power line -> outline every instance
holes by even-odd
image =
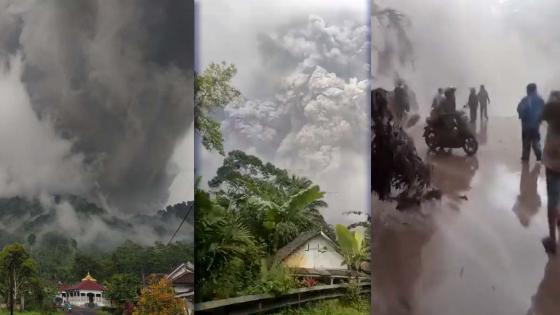
[[[187,219],[191,212],[194,206],[194,202],[191,202],[189,207],[183,219],[178,227],[168,242],[167,245],[169,245],[173,240]]]

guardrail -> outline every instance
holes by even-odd
[[[244,314],[262,314],[286,307],[293,306],[299,306],[306,303],[322,300],[342,297],[346,291],[347,284],[338,284],[334,285],[323,285],[307,288],[294,289],[283,295],[277,296],[270,294],[251,295],[199,303],[195,304],[195,314],[239,315]],[[371,282],[360,282],[362,294],[368,294],[371,290]]]

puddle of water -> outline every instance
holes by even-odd
[[[511,138],[518,128],[516,119],[495,118],[488,125],[485,140],[475,158],[468,158],[459,150],[454,150],[453,155],[435,156],[427,155],[426,161],[432,165],[434,182],[445,194],[442,200],[434,204],[423,206],[421,213],[397,212],[392,204],[384,204],[374,200],[372,225],[374,246],[372,251],[373,283],[373,309],[380,315],[406,315],[539,314],[560,315],[560,300],[556,299],[560,283],[560,261],[549,261],[539,241],[547,232],[546,205],[546,191],[543,166],[540,170],[532,163],[526,168],[519,162],[520,140]],[[427,150],[415,130],[415,141],[422,155]]]

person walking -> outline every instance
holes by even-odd
[[[477,97],[478,95],[478,100],[480,104],[481,116],[481,121],[484,117],[487,121],[488,117],[487,110],[487,106],[490,102],[490,99],[484,85],[480,85],[480,87]]]
[[[558,218],[560,202],[560,92],[553,92],[544,108],[541,119],[547,123],[547,133],[545,141],[543,156],[543,160],[546,170],[546,181],[548,200],[547,210],[548,216],[549,236],[543,239],[543,245],[547,253],[552,254],[556,254],[557,243],[556,230],[559,222]]]
[[[475,88],[471,88],[467,104],[470,110],[470,120],[473,125],[476,121],[477,113],[479,103],[479,99],[476,93],[476,89]]]
[[[521,159],[525,162],[529,160],[531,146],[533,150],[537,161],[541,161],[542,153],[540,142],[540,130],[541,116],[544,106],[544,102],[537,92],[537,87],[535,83],[531,83],[527,85],[527,96],[524,97],[518,105],[517,110],[519,118],[522,124],[522,155]]]

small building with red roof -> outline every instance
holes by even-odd
[[[106,288],[102,285],[88,273],[81,281],[82,282],[72,285],[59,284],[59,293],[57,297],[62,299],[63,303],[67,303],[68,302],[73,305],[80,306],[93,305],[97,307],[110,306],[110,301],[105,296]]]

